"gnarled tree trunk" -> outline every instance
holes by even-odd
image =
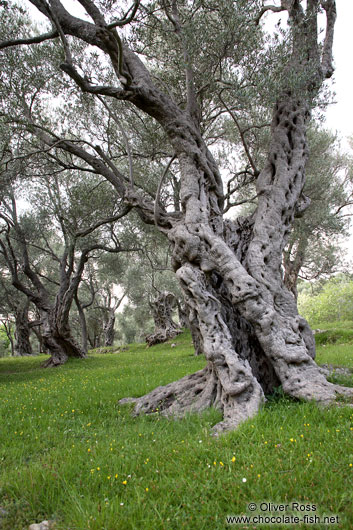
[[[66,363],[69,357],[83,358],[86,356],[84,351],[71,335],[71,331],[68,322],[62,322],[57,317],[57,313],[55,307],[51,312],[47,314],[44,321],[42,337],[43,337],[43,345],[44,347],[50,355],[49,359],[43,363],[43,367],[56,366]]]
[[[79,344],[73,339],[71,332],[68,319],[68,314],[69,308],[67,309],[57,302],[54,308],[47,312],[44,316],[43,330],[42,335],[44,347],[50,355],[49,359],[43,363],[43,367],[58,366],[64,364],[68,359],[69,357],[80,358],[84,358],[86,354]]]
[[[222,184],[217,168],[192,120],[169,120],[170,137],[181,168],[181,198],[184,216],[167,235],[174,246],[174,266],[188,303],[197,317],[207,364],[205,369],[135,400],[135,413],[150,412],[157,408],[164,414],[183,414],[186,410],[199,411],[212,405],[222,410],[224,419],[214,429],[216,433],[236,427],[239,423],[255,414],[264,400],[264,394],[280,384],[286,393],[296,398],[329,403],[335,401],[337,394],[353,396],[353,389],[342,388],[328,382],[314,361],[315,345],[312,333],[307,323],[298,313],[294,297],[284,284],[282,276],[282,259],[283,251],[295,215],[303,212],[308,203],[303,194],[307,153],[306,129],[310,114],[310,104],[325,76],[329,77],[332,71],[330,50],[325,49],[320,63],[317,45],[316,2],[309,2],[306,14],[298,1],[282,4],[288,9],[293,31],[293,53],[288,72],[301,78],[301,86],[283,91],[274,109],[268,160],[257,180],[258,207],[252,217],[232,223],[222,219]],[[328,22],[325,46],[331,44],[335,11],[334,1],[326,4]]]
[[[165,342],[173,338],[182,331],[172,318],[172,305],[175,301],[175,297],[172,293],[166,292],[161,292],[151,305],[152,312],[155,325],[154,332],[146,336],[146,341],[149,346]]]
[[[111,160],[107,164],[71,141],[60,141],[60,148],[80,157],[107,178],[130,206],[136,208],[143,220],[157,225],[168,237],[173,247],[174,268],[202,338],[202,348],[208,364],[203,370],[135,399],[135,413],[159,411],[163,414],[181,414],[214,406],[222,410],[224,420],[215,427],[216,433],[233,428],[256,413],[264,400],[264,394],[280,383],[285,392],[297,398],[329,403],[334,402],[337,395],[353,396],[353,390],[328,383],[314,360],[315,352],[313,336],[306,321],[298,315],[295,299],[284,284],[282,276],[282,255],[294,216],[303,211],[307,203],[302,193],[305,179],[304,170],[307,157],[306,129],[312,104],[324,80],[332,75],[332,44],[336,10],[334,0],[308,0],[304,3],[299,0],[282,0],[280,7],[269,5],[263,7],[259,17],[267,10],[288,11],[292,37],[292,51],[274,109],[267,162],[257,179],[258,206],[252,217],[231,223],[223,220],[224,193],[222,179],[215,162],[202,137],[192,67],[185,42],[181,42],[186,77],[186,108],[178,105],[155,85],[145,65],[126,43],[122,43],[117,33],[113,35],[98,8],[86,1],[93,23],[81,21],[69,14],[59,2],[51,2],[51,10],[55,11],[55,23],[62,33],[72,35],[98,47],[108,55],[123,88],[94,86],[76,70],[69,53],[61,67],[84,91],[106,95],[128,101],[157,121],[167,136],[179,163],[181,210],[169,213],[160,208],[158,193],[154,206],[136,189],[126,186]],[[176,1],[170,11],[166,8],[166,14],[180,40],[184,38]],[[317,23],[320,8],[325,9],[327,21],[325,40],[320,47]],[[54,19],[45,2],[31,0],[50,20]],[[42,134],[41,138],[49,145],[55,145],[58,138]],[[255,28],[249,22],[249,32]]]
[[[187,410],[199,411],[212,405],[223,410],[224,421],[216,426],[216,432],[236,427],[240,422],[256,413],[264,399],[264,394],[280,384],[285,392],[296,398],[326,402],[333,402],[338,394],[353,395],[353,389],[345,389],[327,382],[314,361],[315,345],[312,333],[307,323],[298,313],[294,297],[284,285],[281,271],[282,253],[294,215],[304,200],[301,196],[304,183],[304,170],[307,154],[305,131],[309,114],[306,102],[285,94],[275,109],[272,127],[272,139],[268,161],[257,182],[259,200],[257,209],[252,218],[223,223],[221,215],[215,216],[216,197],[209,189],[205,174],[214,175],[214,182],[218,177],[212,158],[205,147],[197,150],[198,158],[195,163],[196,145],[190,145],[190,154],[186,153],[186,140],[184,136],[180,161],[183,174],[182,194],[186,218],[171,231],[169,238],[174,244],[174,265],[188,304],[197,316],[204,352],[208,363],[206,368],[198,373],[156,390],[146,396],[136,399],[135,413],[151,412],[157,408],[164,414],[182,414]]]

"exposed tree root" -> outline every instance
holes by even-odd
[[[217,435],[224,431],[234,429],[242,422],[255,415],[264,401],[264,397],[260,384],[249,385],[244,392],[233,395],[227,394],[222,387],[211,363],[204,369],[164,386],[157,387],[149,393],[139,398],[125,398],[119,401],[120,404],[135,403],[133,415],[147,414],[157,412],[165,416],[181,417],[190,412],[200,412],[211,407],[217,408],[223,412],[224,420],[213,427],[213,433]]]
[[[58,355],[52,356],[41,364],[41,367],[45,368],[56,367],[62,365],[66,363],[69,357],[65,354],[61,354],[59,357]]]
[[[332,375],[336,375],[353,376],[353,369],[343,366],[336,366],[329,364],[323,364],[319,366],[320,372],[327,377]]]
[[[72,337],[55,337],[52,335],[47,335],[43,337],[44,339],[44,347],[48,350],[51,355],[49,359],[43,362],[41,366],[46,368],[59,366],[67,362],[69,357],[79,358],[83,358],[86,356],[84,351],[80,347]]]

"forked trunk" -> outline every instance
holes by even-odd
[[[314,361],[315,351],[313,336],[306,321],[298,315],[295,299],[284,284],[282,276],[282,255],[294,217],[305,209],[307,202],[302,194],[307,153],[305,136],[309,110],[325,79],[333,75],[332,48],[336,9],[335,0],[282,0],[280,7],[267,4],[261,10],[257,22],[266,11],[287,11],[291,33],[292,47],[283,75],[279,76],[278,103],[274,109],[267,163],[257,179],[258,206],[252,218],[239,220],[233,223],[223,221],[224,196],[222,179],[216,164],[201,135],[198,101],[199,92],[194,85],[193,66],[184,38],[176,1],[170,19],[183,47],[186,79],[186,105],[180,106],[156,86],[145,65],[133,51],[110,33],[96,7],[90,6],[92,24],[72,16],[57,2],[50,2],[54,16],[42,2],[34,2],[44,14],[58,25],[60,32],[74,36],[98,47],[108,54],[123,88],[103,87],[106,92],[101,92],[77,71],[69,58],[61,67],[86,92],[106,94],[128,101],[157,121],[167,136],[179,165],[181,210],[170,212],[160,204],[160,190],[169,165],[161,178],[154,207],[138,191],[126,187],[124,179],[102,162],[69,141],[60,143],[65,150],[81,157],[110,181],[128,204],[137,207],[142,219],[155,224],[167,235],[173,248],[173,264],[195,324],[198,328],[207,365],[203,370],[135,399],[135,413],[159,411],[163,414],[183,414],[188,411],[199,411],[213,405],[223,411],[223,421],[214,427],[216,433],[233,428],[256,413],[264,400],[264,394],[280,383],[285,392],[297,398],[329,403],[335,401],[337,395],[352,396],[353,390],[329,383]],[[318,16],[323,10],[326,14],[325,38],[319,37]],[[68,327],[58,327],[60,338],[69,335]],[[255,31],[253,19],[249,24],[249,32]],[[49,145],[54,145],[46,135],[41,135]]]
[[[167,235],[174,245],[174,266],[189,307],[197,320],[207,364],[204,370],[163,387],[135,400],[135,413],[159,411],[163,414],[183,414],[187,411],[199,411],[211,406],[222,409],[224,420],[213,428],[215,433],[234,428],[242,421],[254,415],[265,400],[264,394],[281,385],[286,393],[297,398],[328,403],[334,401],[338,393],[353,396],[353,389],[343,388],[328,382],[314,361],[315,345],[312,333],[306,321],[298,315],[295,298],[284,285],[281,267],[283,250],[295,213],[307,206],[302,194],[304,183],[304,170],[307,154],[305,133],[306,123],[309,116],[305,102],[292,98],[289,93],[275,109],[272,127],[272,138],[268,162],[257,181],[258,207],[252,218],[223,223],[221,214],[217,215],[217,200],[209,189],[205,194],[208,184],[204,176],[206,171],[217,179],[217,170],[207,149],[199,141],[198,158],[195,145],[191,156],[185,154],[185,136],[179,159],[182,173],[182,199],[186,216]]]

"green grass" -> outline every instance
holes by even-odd
[[[315,328],[322,330],[322,332],[316,334],[315,338],[317,349],[317,357],[316,359],[319,364],[327,363],[328,364],[345,366],[353,369],[353,322],[349,321],[343,321],[339,322],[325,322],[321,323]]]
[[[338,514],[340,523],[333,527],[347,529],[353,526],[352,494],[353,488],[353,415],[350,407],[319,408],[315,404],[295,402],[278,394],[252,419],[242,425],[237,431],[216,439],[210,435],[210,428],[221,419],[218,412],[210,410],[200,416],[192,415],[179,421],[165,419],[157,414],[135,418],[130,415],[130,406],[118,406],[121,397],[141,395],[158,385],[167,383],[203,367],[206,360],[192,356],[191,336],[187,333],[176,337],[177,348],[173,348],[168,344],[146,349],[144,345],[130,345],[128,351],[112,354],[94,354],[83,360],[72,361],[57,369],[40,369],[43,357],[0,360],[0,505],[7,513],[0,520],[0,528],[7,530],[27,529],[30,523],[55,518],[57,530],[118,530],[227,529],[225,515],[247,513],[248,502],[299,503],[317,505],[317,514]],[[341,351],[341,359],[330,350],[338,345],[323,346],[319,347],[319,361],[349,365],[352,354],[350,346]],[[261,525],[238,525],[239,528],[262,528]],[[303,524],[300,528],[314,528]]]

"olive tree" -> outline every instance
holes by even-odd
[[[1,44],[2,48],[18,45],[32,46],[51,39],[60,39],[63,52],[62,70],[81,91],[102,98],[112,117],[115,100],[121,113],[126,109],[156,123],[172,160],[178,167],[180,208],[162,207],[161,192],[168,174],[169,164],[165,167],[154,199],[134,184],[133,170],[127,176],[101,146],[80,144],[68,135],[52,133],[37,122],[41,118],[28,108],[23,109],[28,126],[48,149],[54,146],[82,160],[109,181],[126,204],[134,208],[146,223],[154,224],[168,237],[173,249],[173,267],[188,304],[195,314],[207,362],[205,369],[133,400],[136,414],[152,412],[158,407],[161,413],[179,415],[213,406],[223,411],[223,421],[214,427],[216,433],[233,428],[256,413],[264,400],[264,394],[280,384],[289,396],[326,403],[334,402],[338,394],[352,395],[353,391],[328,382],[315,362],[314,338],[307,322],[298,313],[294,297],[284,284],[282,274],[282,255],[295,216],[302,215],[309,203],[303,191],[308,150],[306,133],[311,113],[325,80],[333,75],[332,48],[336,9],[335,0],[283,0],[275,6],[256,1],[210,2],[206,0],[191,3],[181,0],[150,1],[141,6],[138,0],[122,15],[112,3],[78,0],[86,13],[81,17],[71,12],[58,0],[29,0],[49,21],[50,27],[45,34],[16,36]],[[257,208],[251,216],[230,221],[224,219],[225,194],[219,166],[207,140],[207,130],[216,122],[206,113],[209,107],[219,115],[235,108],[248,88],[256,95],[273,101],[269,144],[262,168],[251,171],[256,180]],[[260,19],[267,11],[284,12],[288,18],[289,38],[275,46],[263,38]],[[95,72],[91,61],[86,71],[72,44],[76,41],[98,49],[95,62],[103,61]],[[279,66],[278,84],[268,77],[261,78],[256,66],[268,56],[267,70]],[[318,20],[320,11],[327,16],[324,43],[320,43]],[[123,38],[124,27],[135,18],[136,36]]]

